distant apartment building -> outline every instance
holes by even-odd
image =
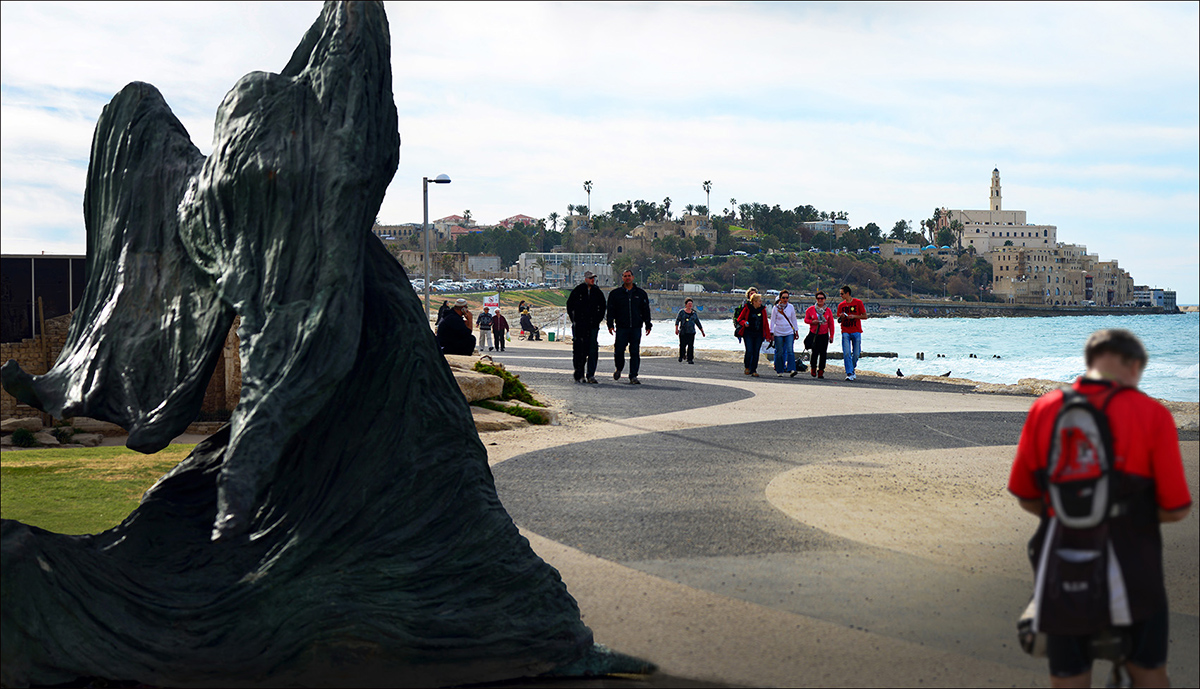
[[[1012,303],[1024,304],[1077,306],[1089,303],[1106,306],[1130,305],[1134,301],[1133,279],[1113,260],[1101,262],[1096,254],[1088,254],[1085,245],[1061,244],[1050,248],[1000,247],[989,252],[986,257],[993,269],[992,293]]]
[[[1160,307],[1171,310],[1177,309],[1176,296],[1175,290],[1167,290],[1140,285],[1134,288],[1133,297],[1135,305],[1141,307]]]
[[[939,217],[939,226],[947,226],[957,219],[963,226],[962,241],[963,248],[973,247],[978,255],[983,255],[995,248],[1004,246],[1049,248],[1057,244],[1057,226],[1028,224],[1026,210],[1003,210],[999,169],[993,169],[989,198],[989,208],[985,210],[947,210]]]
[[[880,254],[883,258],[897,261],[903,263],[913,258],[921,258],[922,254],[922,246],[915,244],[888,242],[880,245]]]
[[[851,229],[848,219],[843,219],[839,218],[826,220],[808,221],[802,223],[802,226],[814,232],[834,232],[835,238],[840,239],[845,232]]]
[[[517,279],[529,282],[543,282],[555,285],[569,286],[582,281],[583,272],[590,271],[596,274],[598,286],[610,286],[614,285],[612,266],[607,254],[596,252],[578,253],[556,252],[527,252],[521,254],[512,269]]]
[[[422,236],[423,227],[421,223],[412,223],[396,225],[382,225],[377,223],[372,227],[372,232],[384,242],[408,239],[413,236],[420,237]],[[431,239],[435,236],[431,233]]]
[[[501,226],[508,230],[510,230],[519,223],[529,226],[537,225],[539,219],[523,214],[518,214],[504,219],[498,222],[497,225]]]

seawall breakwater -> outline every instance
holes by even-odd
[[[1158,314],[1174,314],[1180,311],[1154,307],[1063,307],[1032,306],[986,302],[964,302],[944,300],[916,300],[863,298],[868,314],[876,316],[943,317],[958,318],[1083,316]],[[647,290],[651,306],[656,318],[666,318],[682,309],[686,299],[691,298],[696,308],[703,314],[731,315],[743,304],[743,295],[700,292],[688,292],[661,290]],[[836,308],[837,299],[835,294],[829,304]],[[807,307],[809,300],[802,300],[796,305]]]

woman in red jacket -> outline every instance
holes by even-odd
[[[763,342],[771,337],[768,317],[760,295],[756,293],[751,296],[749,303],[743,306],[737,317],[738,328],[736,335],[742,338],[746,351],[744,362],[745,366],[744,374],[758,377],[757,368],[760,350]]]

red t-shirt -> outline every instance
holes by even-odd
[[[843,314],[852,314],[861,316],[865,316],[865,307],[862,301],[856,298],[851,298],[850,300],[839,303],[837,309],[837,317],[842,326],[842,333],[862,333],[862,319],[850,319],[843,321],[842,318]]]
[[[1178,437],[1173,417],[1164,406],[1137,390],[1126,390],[1116,395],[1106,408],[1113,440],[1115,457],[1114,466],[1118,471],[1154,480],[1156,501],[1161,510],[1172,511],[1189,506],[1191,502],[1180,454]],[[1037,481],[1037,472],[1046,467],[1053,428],[1063,401],[1062,391],[1052,391],[1036,400],[1030,410],[1022,431],[1008,486],[1010,492],[1019,498],[1047,501]],[[1099,409],[1114,385],[1106,381],[1087,380],[1080,378],[1073,385],[1074,389],[1088,396],[1090,402]]]

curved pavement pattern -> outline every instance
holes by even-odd
[[[967,395],[939,384],[870,377],[851,383],[805,379],[744,378],[737,364],[706,362],[681,366],[672,358],[642,358],[642,387],[613,383],[611,354],[601,353],[600,385],[574,385],[568,347],[526,345],[495,356],[536,390],[565,401],[575,414],[613,423],[614,433],[516,456],[492,467],[502,501],[541,554],[562,571],[601,641],[658,662],[670,675],[749,685],[927,685],[1046,684],[1045,662],[1024,656],[1015,645],[1015,619],[1032,590],[1022,546],[1034,528],[1004,491],[1004,478],[1030,398]],[[1185,610],[1172,613],[1171,673],[1176,684],[1196,685],[1198,636],[1195,600],[1196,515],[1179,528],[1167,527],[1168,567],[1191,568],[1182,583]],[[1189,438],[1190,480],[1195,483],[1195,438]],[[947,516],[920,505],[954,506]]]

